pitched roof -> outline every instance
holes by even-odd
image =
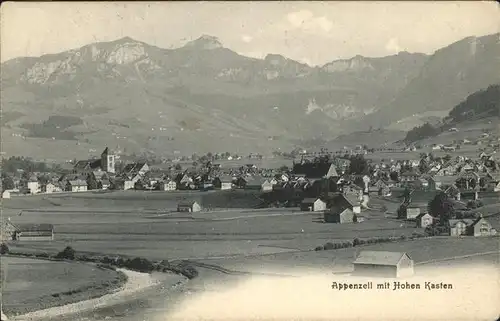
[[[124,173],[128,173],[137,172],[142,169],[142,167],[147,163],[143,162],[139,162],[135,163],[128,164],[124,167],[123,171]]]
[[[384,265],[393,266],[398,264],[402,257],[406,255],[409,257],[406,253],[402,252],[377,251],[376,251],[361,251],[360,253],[354,262],[354,264],[363,264],[380,265]]]
[[[91,159],[87,160],[80,160],[75,163],[74,168],[76,170],[97,169],[95,168],[101,167],[101,160],[99,159]]]
[[[457,223],[462,222],[466,224],[468,226],[474,223],[474,220],[472,219],[452,219],[448,220],[449,227],[455,227]]]
[[[44,232],[53,231],[54,227],[52,224],[31,224],[25,223],[27,224],[15,224],[15,226],[19,232]]]
[[[338,176],[335,167],[334,163],[298,163],[293,165],[293,169],[292,171],[294,175],[304,175],[309,178],[322,178],[328,175],[331,176]]]
[[[84,180],[76,179],[78,180],[72,180],[68,181],[69,184],[73,186],[87,186],[87,182]]]
[[[180,201],[178,204],[178,206],[187,206],[191,207],[192,206],[196,203],[198,202],[191,200],[192,201],[183,200],[185,201]]]

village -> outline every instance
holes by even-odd
[[[151,166],[145,161],[123,164],[112,150],[106,147],[100,156],[85,160],[74,161],[71,168],[62,171],[34,172],[18,170],[14,173],[3,173],[3,199],[41,195],[83,193],[108,193],[129,190],[175,193],[190,192],[243,191],[251,193],[260,201],[250,208],[297,208],[303,211],[322,213],[324,223],[362,223],[375,211],[387,216],[394,215],[399,219],[434,234],[455,236],[468,235],[478,236],[495,235],[497,231],[480,212],[483,205],[481,194],[494,199],[500,191],[500,165],[494,155],[481,152],[473,159],[459,155],[438,157],[431,152],[437,148],[433,145],[430,153],[421,152],[418,159],[372,161],[369,157],[367,147],[359,145],[352,149],[329,152],[323,149],[319,152],[311,153],[300,151],[290,167],[284,165],[278,168],[258,168],[250,155],[245,165],[226,167],[212,155],[193,162],[184,169],[177,163],[162,168]],[[14,239],[37,239],[33,236],[54,238],[51,225],[32,223],[12,229],[18,234],[9,236]],[[188,197],[180,200],[171,211],[184,212],[204,212],[214,210],[210,204],[202,204]],[[242,203],[230,207],[243,208],[250,206]],[[234,158],[228,153],[224,156],[229,161]],[[403,149],[407,151],[415,146]]]

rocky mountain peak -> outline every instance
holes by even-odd
[[[220,48],[224,47],[223,46],[219,39],[217,37],[208,35],[202,35],[202,36],[195,40],[189,42],[183,47],[186,48],[191,48],[201,50],[210,50]]]

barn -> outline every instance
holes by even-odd
[[[360,253],[354,262],[354,275],[380,277],[387,277],[394,278],[412,276],[414,273],[414,262],[407,253],[401,252],[377,251],[361,251]]]
[[[322,211],[326,210],[326,202],[325,202],[319,198],[305,198],[301,203],[301,210],[304,211]]]
[[[14,239],[18,241],[49,241],[54,239],[54,226],[51,224],[16,224],[17,229],[15,233]]]
[[[195,201],[183,201],[178,204],[177,209],[178,212],[200,212],[201,210],[201,206]]]

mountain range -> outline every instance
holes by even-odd
[[[378,129],[405,130],[405,119],[411,118],[409,129],[433,113],[446,113],[471,93],[500,81],[497,65],[500,55],[499,34],[467,38],[439,50],[432,55],[403,52],[391,56],[376,58],[357,56],[350,59],[335,60],[322,66],[310,66],[276,54],[269,54],[263,59],[245,57],[227,48],[215,37],[205,35],[177,49],[163,49],[126,37],[115,41],[96,43],[61,53],[12,59],[1,64],[2,152],[8,155],[24,155],[42,158],[63,158],[82,157],[94,149],[101,149],[106,146],[128,153],[151,153],[165,155],[230,151],[240,153],[258,152],[270,154],[273,150],[307,146],[311,142],[327,142],[338,136],[372,127]]]

